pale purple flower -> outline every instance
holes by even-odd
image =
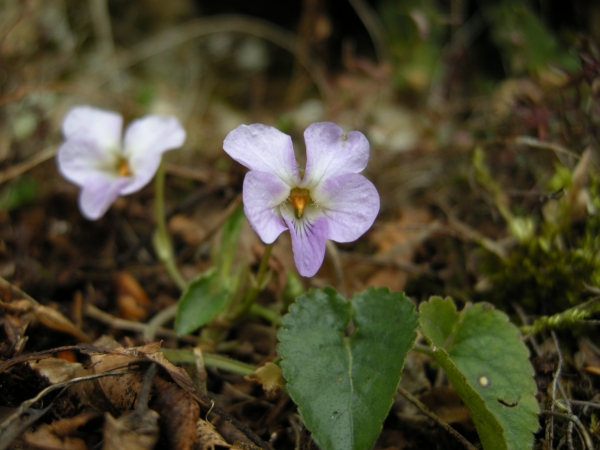
[[[149,115],[131,122],[122,138],[122,117],[116,113],[86,106],[79,106],[71,109],[64,118],[62,129],[65,139],[58,151],[57,160],[60,173],[67,179],[82,188],[79,197],[80,210],[85,217],[92,220],[102,217],[119,195],[126,195],[137,191],[149,183],[159,166],[164,152],[181,146],[185,139],[186,133],[180,122],[174,117],[154,115]]]
[[[344,135],[342,128],[333,123],[323,122],[313,124],[306,129],[304,135],[306,145],[307,163],[305,170],[299,169],[295,158],[291,137],[272,127],[260,124],[242,125],[230,132],[224,140],[224,150],[235,160],[251,170],[245,176],[243,187],[243,200],[245,213],[251,225],[264,243],[272,243],[286,229],[290,230],[295,263],[301,276],[314,276],[323,262],[327,238],[340,243],[355,241],[373,224],[380,207],[379,195],[374,185],[359,173],[366,168],[369,156],[369,143],[362,133],[355,130]]]

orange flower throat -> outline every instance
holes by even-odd
[[[118,163],[118,170],[119,176],[125,177],[126,176],[130,176],[131,174],[131,170],[129,166],[128,161],[125,159],[120,159]]]
[[[293,188],[290,193],[289,199],[295,209],[296,217],[299,218],[301,217],[304,209],[309,199],[309,193],[307,189],[297,188]]]

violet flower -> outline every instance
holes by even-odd
[[[102,217],[119,195],[126,195],[137,191],[149,183],[159,166],[164,152],[181,146],[185,139],[186,134],[180,122],[174,117],[151,115],[132,121],[121,139],[122,117],[116,113],[86,106],[79,106],[71,109],[64,118],[62,129],[65,139],[58,151],[57,160],[59,171],[67,179],[82,188],[79,198],[79,206],[82,213],[88,219],[95,220]]]
[[[323,122],[311,124],[305,131],[307,165],[305,171],[298,168],[290,136],[283,133],[272,127],[260,124],[242,125],[230,132],[224,140],[224,150],[235,160],[251,170],[245,176],[243,186],[243,200],[245,213],[251,225],[263,242],[270,244],[286,229],[290,230],[295,263],[301,276],[314,276],[323,262],[327,238],[342,243],[356,240],[372,225],[379,210],[380,202],[375,186],[359,173],[366,167],[369,156],[369,143],[362,133],[355,130],[344,135],[342,128],[333,123]]]

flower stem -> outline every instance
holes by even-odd
[[[155,178],[155,207],[156,229],[153,239],[153,243],[158,259],[164,264],[165,268],[172,279],[175,283],[182,291],[186,289],[187,283],[177,268],[170,236],[167,230],[164,207],[164,187],[165,173],[162,161],[157,171]]]
[[[246,295],[241,304],[234,312],[233,317],[236,318],[249,311],[255,314],[265,318],[271,322],[277,324],[278,320],[275,316],[275,312],[265,312],[266,308],[254,304],[259,293],[263,288],[266,282],[268,273],[268,264],[274,243],[266,245],[257,274],[251,286],[247,291]]]
[[[281,315],[272,309],[255,303],[250,306],[249,311],[252,314],[264,318],[272,324],[278,327],[282,326],[282,320]]]

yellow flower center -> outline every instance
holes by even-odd
[[[290,193],[289,199],[295,209],[296,217],[299,218],[301,217],[304,209],[309,199],[309,192],[307,189],[297,188],[293,188]]]
[[[123,158],[120,158],[118,162],[118,172],[119,176],[125,177],[126,176],[130,176],[132,173],[127,160]]]

